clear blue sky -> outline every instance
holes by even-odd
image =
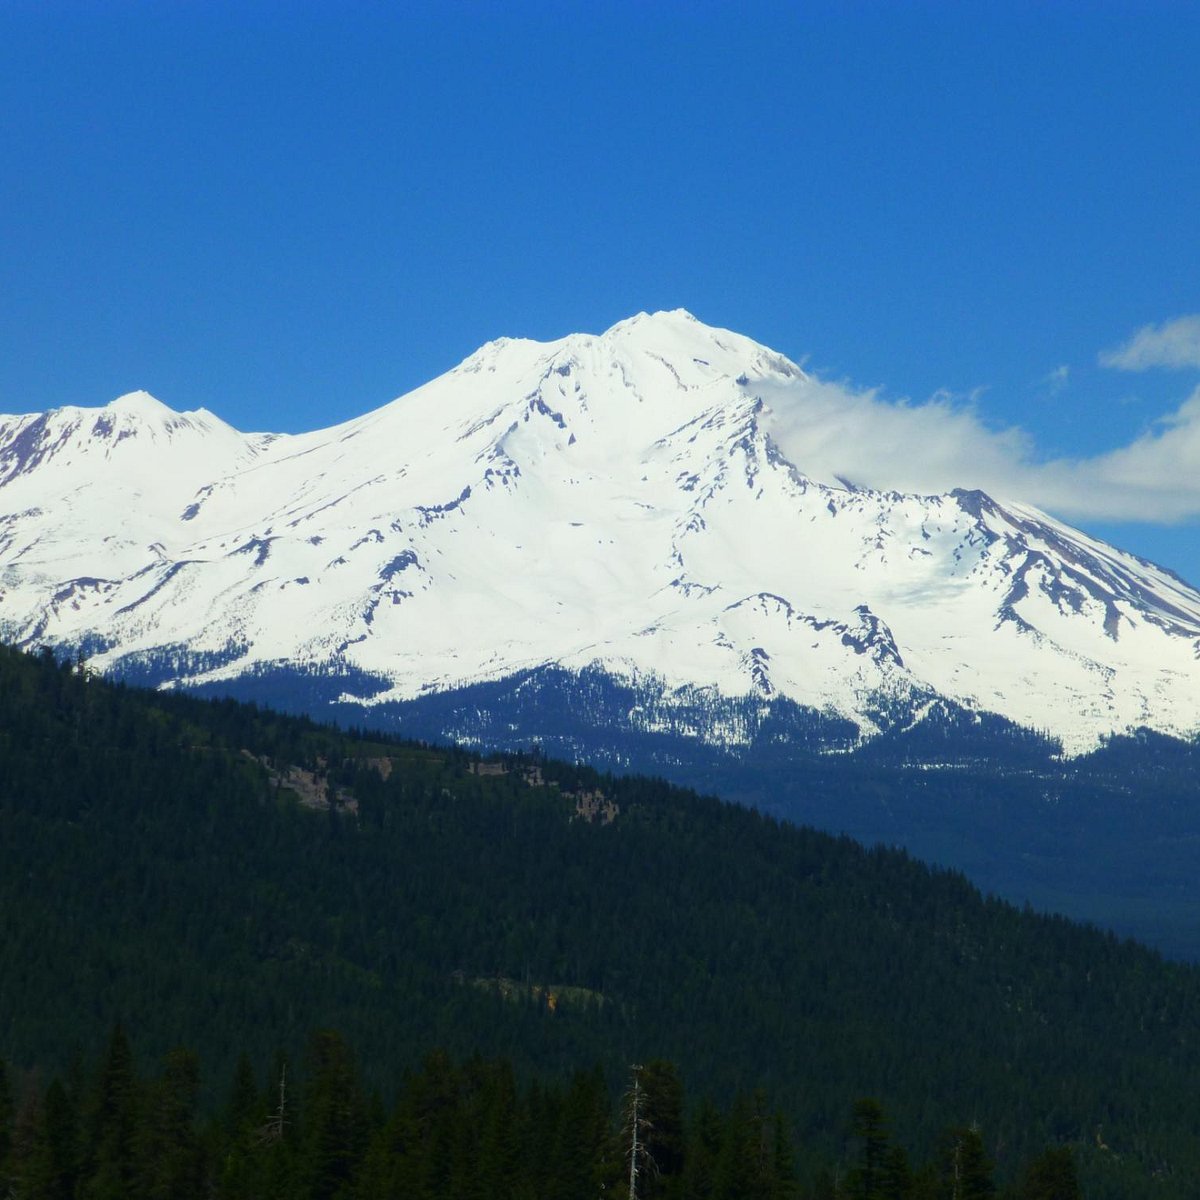
[[[946,391],[990,428],[1022,427],[1034,459],[1100,456],[1155,428],[1200,386],[1200,356],[1173,369],[1115,370],[1098,361],[1143,328],[1200,312],[1200,7],[1193,4],[752,3],[426,4],[7,0],[0,16],[0,412],[99,403],[141,386],[177,409],[206,406],[241,428],[296,430],[332,423],[376,406],[449,367],[489,338],[597,331],[638,310],[679,307],[770,344],[825,376],[919,403]],[[1076,522],[1200,580],[1200,524],[1124,523],[1109,515]],[[1175,470],[1200,469],[1200,414],[1194,461],[1185,446]]]

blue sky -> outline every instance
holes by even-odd
[[[240,428],[296,430],[332,423],[376,406],[448,368],[489,338],[597,331],[638,310],[681,307],[769,344],[883,405],[943,405],[961,431],[964,483],[981,455],[999,454],[989,485],[1021,487],[1074,522],[1200,580],[1200,334],[1185,319],[1200,312],[1200,8],[1182,4],[588,4],[97,2],[8,1],[0,19],[0,412],[97,403],[141,387],[178,409],[206,406]],[[897,458],[919,452],[907,443],[888,421]]]

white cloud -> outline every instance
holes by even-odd
[[[1157,326],[1147,325],[1137,331],[1124,345],[1101,354],[1099,360],[1102,366],[1129,371],[1139,371],[1157,367],[1177,368],[1200,367],[1200,313],[1180,317]]]
[[[774,413],[771,431],[788,458],[809,475],[826,479],[843,478],[871,487],[921,493],[939,492],[955,486],[983,486],[963,481],[966,463],[973,478],[996,480],[1009,476],[1012,464],[1023,460],[1031,452],[1027,436],[1019,430],[992,431],[983,426],[973,406],[941,393],[923,404],[883,400],[875,390],[861,391],[810,377],[798,396],[790,388],[766,397]]]
[[[1066,518],[1121,520],[1173,523],[1200,518],[1200,387],[1175,411],[1129,445],[1089,458],[1040,461],[1030,435],[1017,428],[994,429],[980,418],[974,404],[939,395],[924,403],[890,402],[874,391],[863,391],[811,378],[799,390],[785,389],[763,395],[773,409],[771,431],[786,456],[808,475],[829,481],[841,478],[873,488],[933,494],[957,487],[980,488],[1000,498],[1025,500]]]
[[[1072,515],[1108,518],[1177,522],[1200,516],[1200,387],[1173,413],[1159,421],[1155,427],[1126,446],[1094,458],[1047,465],[1039,469],[1046,479],[1066,488],[1059,495],[1049,491],[1043,505]]]
[[[1069,382],[1070,368],[1068,364],[1062,364],[1050,371],[1041,381],[1044,386],[1048,388],[1052,395],[1056,395],[1066,388]]]

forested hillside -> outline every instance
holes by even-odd
[[[184,1044],[201,1054],[209,1098],[244,1046],[262,1071],[278,1049],[297,1055],[312,1029],[336,1027],[359,1052],[367,1084],[387,1094],[431,1050],[507,1057],[519,1079],[597,1065],[616,1089],[633,1061],[675,1061],[691,1092],[723,1104],[758,1087],[786,1115],[802,1177],[840,1158],[853,1101],[876,1095],[891,1115],[897,1138],[923,1160],[945,1127],[975,1126],[1003,1181],[1046,1145],[1073,1144],[1092,1198],[1189,1197],[1200,1167],[1193,1082],[1200,1071],[1200,973],[1107,935],[984,899],[960,877],[640,778],[618,779],[526,757],[483,765],[463,752],[361,738],[233,703],[135,691],[88,679],[74,666],[2,651],[0,668],[0,1055],[18,1070],[63,1071],[74,1047],[92,1054],[119,1018],[149,1059]]]
[[[534,669],[503,683],[483,683],[400,702],[348,703],[346,693],[369,694],[387,687],[384,680],[282,668],[202,685],[196,691],[214,698],[230,694],[287,711],[316,714],[439,742],[455,741],[512,753],[538,743],[549,755],[620,771],[654,774],[784,818],[865,842],[903,846],[917,858],[962,870],[977,886],[1013,901],[1113,928],[1183,960],[1200,960],[1200,743],[1143,731],[1110,738],[1091,754],[1063,759],[1058,741],[997,717],[948,704],[898,705],[878,715],[885,730],[864,742],[853,722],[776,697],[721,697],[710,692],[689,694],[685,708],[677,708],[654,687],[616,681],[598,670]],[[216,665],[170,661],[125,674],[129,682],[156,682],[167,670]]]

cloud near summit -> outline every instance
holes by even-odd
[[[1019,428],[995,429],[985,424],[972,404],[937,396],[924,403],[886,401],[875,391],[858,391],[844,385],[811,379],[801,403],[796,396],[765,395],[773,411],[771,431],[784,454],[805,473],[826,480],[838,478],[879,489],[924,493],[944,492],[956,487],[980,488],[998,497],[1028,501],[1064,518],[1175,523],[1200,517],[1200,386],[1176,410],[1130,444],[1091,458],[1039,460],[1032,438]]]

